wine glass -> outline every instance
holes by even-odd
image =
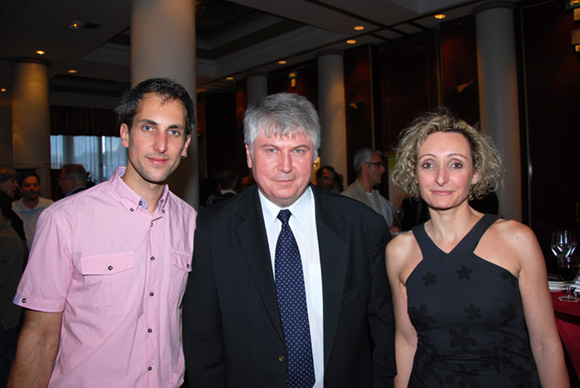
[[[574,251],[576,247],[577,243],[575,232],[570,230],[559,230],[552,233],[551,246],[552,251],[557,258],[560,255],[570,256]]]
[[[571,294],[571,288],[570,284],[575,280],[579,272],[580,268],[580,258],[576,255],[572,255],[558,254],[557,259],[558,269],[559,275],[563,282],[565,282],[567,287],[567,295],[557,298],[561,301],[570,302],[579,302],[580,299],[576,297]]]

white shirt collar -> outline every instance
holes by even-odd
[[[314,200],[313,194],[310,185],[305,192],[299,197],[299,199],[287,208],[282,208],[273,203],[264,196],[260,190],[258,190],[266,228],[269,228],[276,222],[278,214],[282,209],[288,209],[292,214],[292,218],[296,221],[296,225],[304,229],[308,219],[313,216],[310,213],[311,205]]]

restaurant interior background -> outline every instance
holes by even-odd
[[[361,147],[373,145],[390,156],[400,131],[422,112],[444,105],[472,124],[479,122],[478,75],[474,16],[467,10],[480,5],[485,1],[444,1],[448,18],[433,22],[434,9],[388,26],[381,25],[377,32],[361,32],[355,45],[343,47],[346,109],[347,155],[350,167],[354,152]],[[514,13],[516,34],[522,174],[522,221],[531,226],[538,237],[550,268],[553,257],[549,250],[550,233],[554,230],[567,227],[579,231],[580,211],[580,125],[578,121],[580,98],[580,53],[575,52],[571,39],[571,32],[580,28],[580,21],[574,21],[574,11],[565,6],[575,0],[516,0]],[[288,57],[277,56],[288,61],[284,66],[272,60],[231,73],[233,80],[203,75],[203,65],[197,67],[198,134],[198,152],[189,152],[199,158],[199,179],[212,176],[222,169],[232,169],[240,177],[248,175],[244,152],[241,120],[247,103],[247,87],[245,75],[255,70],[267,73],[268,93],[287,91],[304,95],[316,105],[318,101],[317,57],[305,50]],[[51,134],[117,136],[118,132],[113,111],[120,95],[129,87],[130,1],[103,2],[112,8],[104,12],[111,24],[127,26],[119,31],[108,31],[111,37],[92,53],[81,52],[85,58],[70,66],[86,67],[88,71],[70,74],[62,63],[52,59],[50,73]],[[221,55],[229,54],[265,39],[264,34],[284,34],[305,27],[305,22],[246,6],[261,1],[241,0],[231,2],[220,0],[196,0],[197,9],[196,24],[198,42],[232,32],[245,22],[274,17],[280,21],[209,51],[198,43],[197,52],[198,62],[209,63]],[[7,88],[0,96],[0,164],[12,164],[10,74],[16,57],[10,55],[9,46],[13,44],[30,45],[38,19],[50,24],[42,7],[56,7],[53,2],[34,0],[26,2],[4,1],[0,8],[0,82],[0,88]],[[353,12],[342,10],[328,2],[303,0],[328,12],[370,21]],[[95,14],[80,26],[89,37],[92,30],[107,29],[107,24],[91,23],[101,15]],[[106,63],[96,60],[99,52],[116,52],[117,58]],[[344,174],[346,185],[355,179],[351,166]],[[59,7],[59,18],[73,18],[73,13]],[[70,51],[82,50],[83,41],[79,38]],[[385,182],[381,189],[388,198],[388,186]],[[76,10],[80,5],[62,1]]]

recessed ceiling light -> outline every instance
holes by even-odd
[[[230,81],[234,80],[234,77],[233,76],[229,76],[225,78],[227,79],[226,80]]]
[[[287,61],[285,60],[281,60],[277,62],[279,63],[277,64],[283,65],[287,64]]]
[[[440,20],[446,18],[446,15],[444,14],[437,14],[433,16],[435,17],[435,18]]]
[[[73,69],[69,69],[67,72],[70,74],[76,74],[77,72],[77,70]]]
[[[357,42],[356,40],[352,39],[348,40],[347,39],[346,43],[352,45],[356,44]]]
[[[36,53],[39,55],[44,55],[45,53],[45,52],[41,50],[37,50]]]
[[[82,27],[82,23],[78,21],[74,21],[67,28],[77,30]]]
[[[4,93],[5,92],[7,91],[7,88],[0,88],[0,92]]]
[[[355,25],[354,30],[359,31],[361,31],[365,29],[365,27],[361,25],[357,26],[356,27]]]

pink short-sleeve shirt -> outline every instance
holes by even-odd
[[[125,169],[120,167],[108,181],[55,203],[44,211],[38,221],[36,235],[29,260],[13,303],[28,309],[46,312],[62,312],[60,348],[48,387],[179,387],[183,382],[184,364],[179,325],[179,309],[191,265],[196,213],[194,209],[169,191],[166,187],[154,215],[148,212],[146,203],[120,179]]]

